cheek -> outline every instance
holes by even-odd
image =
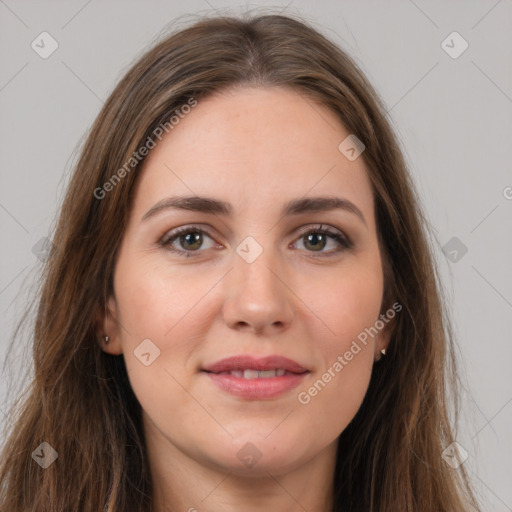
[[[374,258],[373,262],[357,268],[353,266],[327,278],[316,279],[310,289],[308,304],[313,312],[318,312],[319,322],[329,328],[320,330],[324,334],[320,336],[312,331],[308,335],[315,343],[322,357],[316,372],[303,388],[298,401],[307,409],[316,429],[330,430],[332,435],[341,432],[354,417],[363,400],[369,385],[374,359],[374,349],[377,333],[374,326],[379,317],[383,290],[383,279],[378,258]]]
[[[172,339],[177,339],[176,332],[183,332],[191,323],[189,319],[193,318],[193,324],[199,327],[202,320],[195,312],[208,297],[208,293],[213,289],[219,276],[206,273],[202,274],[200,280],[191,270],[175,271],[170,272],[169,267],[164,264],[153,265],[143,260],[136,263],[125,262],[117,268],[118,279],[116,283],[116,294],[119,305],[121,323],[126,326],[126,330],[130,332],[130,337],[136,336],[141,339],[154,337],[164,344],[172,343]]]
[[[132,388],[141,403],[150,408],[152,403],[165,403],[167,390],[169,392],[168,403],[175,403],[182,395],[178,382],[186,382],[185,376],[195,371],[193,367],[193,355],[201,343],[201,339],[198,333],[202,331],[201,325],[206,318],[197,314],[201,300],[214,285],[215,280],[207,276],[203,279],[194,281],[193,286],[183,273],[173,273],[172,277],[167,269],[155,267],[142,261],[135,262],[126,258],[120,260],[115,277],[115,285],[122,349]],[[155,389],[161,390],[155,395]]]
[[[366,330],[375,324],[379,317],[383,293],[383,277],[380,265],[380,260],[378,253],[359,260],[354,259],[332,273],[317,274],[314,279],[306,276],[302,286],[309,291],[307,302],[311,310],[317,314],[319,319],[328,328],[321,331],[329,334],[319,340],[321,351],[332,359],[333,355],[342,354],[351,347],[351,342],[359,336],[364,341]],[[314,332],[310,332],[310,339],[318,339]],[[368,336],[367,343],[371,344],[373,338]],[[313,326],[313,321],[307,323]]]

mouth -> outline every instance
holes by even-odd
[[[224,359],[202,369],[203,373],[218,387],[229,394],[249,400],[261,400],[275,398],[286,393],[299,385],[306,375],[311,372],[295,361],[281,356],[270,356],[258,359],[248,355],[240,355]]]
[[[279,377],[293,373],[284,369],[280,368],[279,369],[263,370],[259,371],[259,370],[248,369],[238,370],[233,370],[222,372],[209,372],[211,373],[215,373],[218,375],[231,375],[237,377],[237,378],[252,379],[270,378]]]

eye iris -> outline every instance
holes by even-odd
[[[320,250],[324,248],[325,247],[326,239],[325,235],[320,233],[313,233],[306,236],[306,241],[307,239],[306,245],[312,241],[321,241],[321,244],[319,248],[319,246],[314,244],[313,246],[313,250]]]
[[[197,245],[198,246],[187,245],[186,247],[188,249],[197,249],[201,246],[202,242],[202,237],[201,233],[197,232],[188,232],[187,234],[183,235],[180,236],[180,241],[184,246],[183,241],[186,240],[188,244],[191,240],[192,244],[196,243]]]

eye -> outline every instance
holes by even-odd
[[[162,246],[171,251],[176,253],[181,256],[188,257],[192,257],[194,252],[200,252],[199,248],[203,246],[204,236],[208,237],[213,242],[212,238],[205,230],[198,227],[190,226],[185,226],[166,234],[159,243]],[[206,249],[212,248],[216,243],[213,243],[206,247]],[[175,247],[177,243],[180,247],[179,248]]]
[[[313,252],[320,253],[321,257],[336,254],[344,250],[352,248],[353,244],[350,239],[338,231],[324,228],[321,224],[319,227],[311,228],[301,233],[299,241],[303,241],[303,244],[306,248],[307,252]],[[333,240],[334,249],[329,251],[322,251],[328,245],[329,239]]]

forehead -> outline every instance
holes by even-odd
[[[373,200],[370,182],[363,158],[350,161],[338,150],[339,144],[350,134],[334,112],[304,95],[288,88],[273,87],[269,88],[244,88],[227,90],[200,101],[149,153],[141,170],[135,204],[137,210],[147,209],[155,202],[171,194],[203,195],[225,199],[233,203],[236,209],[253,205],[253,210],[268,211],[275,203],[276,211],[288,200],[308,195],[341,195],[356,203],[371,218],[373,213]]]

